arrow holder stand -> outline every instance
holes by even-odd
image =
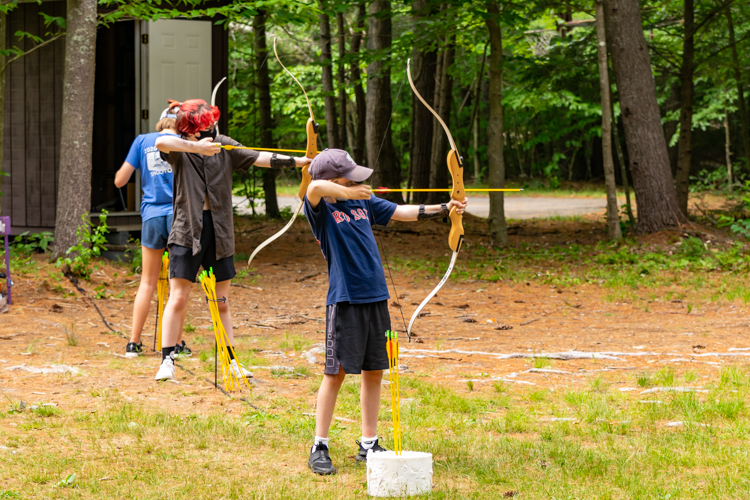
[[[157,286],[157,308],[154,341],[154,351],[161,351],[162,347],[162,335],[163,317],[164,311],[168,297],[169,285],[168,268],[169,270],[169,256],[168,252],[165,252],[162,257],[162,265]]]
[[[240,391],[243,383],[250,390],[249,384],[243,373],[237,373],[239,366],[233,347],[222,323],[218,303],[226,303],[227,297],[217,298],[216,293],[216,278],[211,268],[208,272],[204,271],[199,275],[199,281],[206,295],[206,300],[210,311],[215,338],[215,387],[218,387],[218,369],[220,363],[224,382],[224,388],[225,392]],[[234,358],[235,363],[231,363]]]

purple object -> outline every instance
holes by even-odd
[[[9,242],[8,238],[11,228],[9,216],[0,216],[0,235],[4,235],[5,251],[6,277],[6,281],[8,298],[8,304],[11,305],[11,281],[9,247]]]

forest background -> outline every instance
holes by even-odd
[[[410,58],[415,87],[445,121],[464,160],[466,180],[478,186],[504,187],[507,181],[519,187],[557,189],[566,182],[606,180],[609,238],[618,239],[631,226],[643,234],[682,226],[687,220],[689,191],[708,188],[730,191],[743,185],[749,173],[750,127],[746,100],[750,27],[750,6],[733,0],[558,2],[480,2],[416,0],[412,2],[270,1],[221,3],[102,0],[69,1],[67,19],[44,17],[50,31],[31,50],[67,33],[66,104],[61,141],[68,145],[61,160],[58,199],[80,200],[58,212],[55,238],[58,255],[75,244],[75,229],[85,211],[90,175],[90,117],[93,113],[94,33],[122,19],[211,18],[231,31],[229,135],[254,148],[299,148],[304,142],[304,124],[309,114],[304,96],[272,56],[271,44],[278,39],[280,57],[307,90],[320,128],[319,146],[348,149],[356,161],[374,169],[373,186],[424,188],[449,188],[449,176],[443,160],[451,144],[437,121],[409,89],[405,70]],[[282,214],[276,203],[276,172],[265,171],[236,178],[237,193],[255,200],[264,198],[266,215],[276,219]],[[495,244],[508,243],[502,193],[490,194],[489,231]],[[2,88],[5,68],[30,50],[20,42],[31,34],[15,33],[20,45],[2,48]],[[439,194],[385,195],[397,202],[436,202]],[[12,11],[18,1],[3,2],[0,15]],[[621,218],[616,185],[626,194]],[[726,225],[746,216],[745,212],[727,215]]]
[[[689,190],[741,188],[748,173],[748,120],[745,100],[750,9],[736,2],[641,2],[603,2],[615,11],[618,3],[634,6],[643,32],[615,44],[643,42],[648,51],[652,90],[617,74],[610,58],[607,65],[611,92],[613,148],[603,146],[601,75],[598,66],[595,2],[533,2],[528,4],[417,1],[412,3],[321,2],[290,20],[288,12],[256,15],[253,21],[231,23],[231,116],[230,135],[247,144],[290,147],[302,144],[307,110],[304,97],[257,39],[263,26],[270,37],[278,37],[281,58],[308,91],[321,126],[321,147],[341,147],[351,151],[356,161],[376,169],[372,185],[393,187],[444,188],[450,184],[443,159],[449,145],[437,123],[407,86],[406,62],[410,57],[416,86],[447,124],[464,159],[466,181],[481,186],[501,187],[505,179],[517,187],[557,189],[569,181],[604,181],[606,156],[614,157],[614,181],[623,189],[635,181],[636,199],[642,212],[664,210],[657,201],[676,196],[678,209],[687,216]],[[658,159],[648,159],[648,168],[633,173],[630,150],[638,149],[638,131],[629,136],[622,120],[620,85],[636,104],[658,102],[658,130],[643,130],[650,150],[665,149]],[[269,87],[273,139],[264,144],[263,91]],[[675,225],[668,215],[667,220],[642,222],[640,229],[647,232]],[[390,195],[397,201],[436,201],[437,197],[417,193],[412,196]],[[654,179],[664,170],[674,182],[675,192]],[[265,179],[242,179],[271,191],[272,173]],[[627,217],[634,204],[628,197],[622,216],[624,227],[634,219]],[[492,233],[501,242],[505,240],[503,224]],[[493,144],[493,127],[503,139]],[[278,209],[271,203],[267,213],[275,215]],[[503,214],[497,210],[490,213],[491,220]]]

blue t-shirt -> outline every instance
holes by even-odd
[[[330,305],[342,302],[348,302],[352,304],[369,303],[390,299],[384,273],[372,228],[373,225],[387,225],[396,209],[396,204],[373,196],[368,200],[350,200],[330,204],[321,199],[317,209],[313,209],[305,196],[304,211],[328,264],[329,288],[326,305]]]
[[[140,210],[142,219],[144,221],[157,217],[173,214],[172,200],[173,194],[173,175],[171,165],[162,159],[159,151],[155,145],[156,139],[162,135],[175,135],[155,132],[140,135],[135,139],[125,161],[140,171],[143,194]]]

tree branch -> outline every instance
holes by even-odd
[[[36,50],[60,38],[65,35],[65,32],[61,32],[49,39],[48,39],[32,48],[29,50],[10,59],[6,62],[0,71],[0,78],[4,74],[7,68],[11,63],[20,58],[27,55]]]
[[[699,67],[702,64],[706,62],[722,52],[727,49],[737,45],[741,42],[750,39],[750,31],[742,37],[736,40],[733,44],[731,43],[712,52],[706,57],[699,62],[695,63],[695,68]]]
[[[712,11],[699,23],[698,23],[693,31],[693,36],[699,32],[701,28],[703,28],[712,18],[732,4],[734,0],[725,0],[721,5]]]

